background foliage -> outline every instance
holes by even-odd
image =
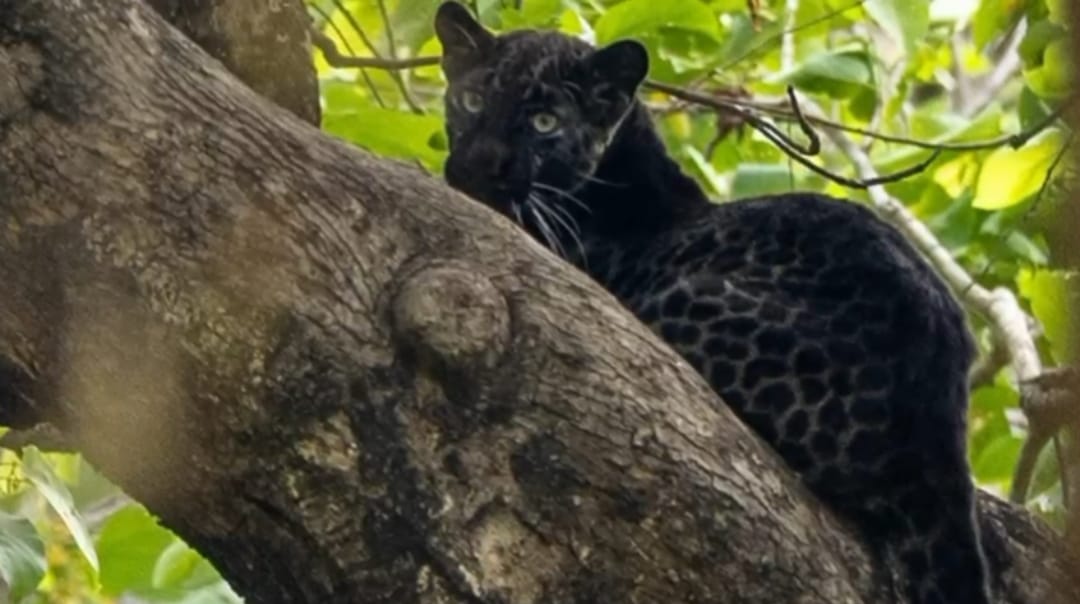
[[[777,108],[787,85],[819,105],[831,120],[937,145],[983,141],[1022,130],[1042,121],[1070,95],[1069,40],[1060,0],[474,0],[468,3],[491,29],[556,28],[600,44],[628,36],[644,42],[650,51],[652,79],[755,104],[761,109]],[[238,602],[206,562],[76,456],[24,451],[21,458],[10,452],[0,453],[0,585],[7,585],[11,602]],[[976,150],[945,150],[928,169],[887,188],[923,221],[983,286],[1013,289],[1040,326],[1039,346],[1048,367],[1077,361],[1068,307],[1077,301],[1077,276],[1065,264],[1057,211],[1075,171],[1064,158],[1073,134],[1059,119],[1017,150],[1006,145]],[[441,116],[442,75],[436,66],[402,71],[333,69],[316,53],[323,95],[324,129],[381,155],[417,163],[437,174],[447,151]],[[737,118],[649,91],[645,95],[672,153],[718,200],[807,188],[865,202],[865,192],[844,188],[800,166]],[[308,0],[316,25],[345,53],[360,56],[405,57],[440,54],[430,26],[438,0]],[[1015,381],[1007,370],[988,372],[973,388],[969,453],[977,482],[992,491],[1006,494],[1025,430]],[[1028,506],[1059,526],[1063,517],[1062,490],[1052,448],[1040,457]],[[932,153],[928,148],[855,136],[881,173],[889,173],[916,164]],[[838,174],[852,175],[849,158],[827,146],[815,160]],[[984,354],[992,349],[988,331],[977,315],[971,319]],[[777,124],[798,139],[798,126],[780,119]]]

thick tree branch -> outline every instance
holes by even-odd
[[[21,425],[50,419],[102,470],[208,556],[250,602],[880,602],[886,597],[858,540],[811,499],[783,467],[719,402],[698,376],[597,286],[521,235],[511,224],[411,167],[378,159],[333,140],[249,91],[135,0],[75,4],[64,0],[12,0],[0,5],[0,240],[0,279],[9,289],[0,303],[0,369],[12,378],[0,392],[0,422]],[[1017,509],[985,497],[981,507],[1003,602],[1064,604],[1080,598],[1059,542]]]
[[[223,62],[229,70],[257,92],[311,123],[319,124],[320,113],[317,83],[310,59],[310,46],[304,0],[280,0],[268,3],[264,0],[149,0],[150,4],[173,25],[215,58]]]
[[[245,89],[132,0],[90,4],[28,0],[4,5],[0,28],[0,206],[12,237],[0,239],[0,276],[11,294],[0,302],[0,352],[14,366],[30,368],[24,389],[35,405],[0,404],[0,418],[11,424],[52,419],[98,467],[213,560],[251,602],[568,601],[605,593],[616,601],[783,601],[798,593],[810,602],[876,601],[867,555],[722,406],[699,377],[593,284],[524,238],[507,222],[414,169],[371,157],[325,137]],[[434,299],[448,305],[434,324],[421,320]],[[506,325],[480,340],[473,326]],[[505,352],[486,357],[490,342],[504,340]]]

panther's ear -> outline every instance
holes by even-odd
[[[448,79],[453,79],[463,74],[482,61],[490,52],[494,45],[495,36],[474,19],[466,8],[457,2],[449,1],[440,5],[435,16],[435,32],[443,47],[442,68]]]
[[[631,98],[636,92],[638,87],[647,75],[649,65],[647,52],[643,45],[638,42],[630,40],[622,40],[595,51],[587,57],[587,68],[594,83],[601,83],[610,85],[618,92]]]

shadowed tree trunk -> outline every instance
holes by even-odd
[[[235,75],[255,91],[311,123],[318,124],[320,113],[316,75],[312,65],[308,32],[309,20],[302,0],[147,0],[154,9],[212,56],[220,61]]]
[[[346,146],[253,93],[139,1],[0,0],[0,284],[0,423],[21,427],[49,421],[99,468],[213,561],[248,602],[662,602],[819,603],[887,601],[888,583],[856,536],[806,493],[778,459],[736,420],[698,376],[596,285],[534,244],[504,220],[417,170]],[[1008,504],[983,496],[981,507],[1003,603],[1080,602],[1067,554],[1050,532]]]

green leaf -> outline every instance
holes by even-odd
[[[1040,451],[1033,473],[1028,495],[1029,500],[1051,491],[1055,487],[1060,488],[1060,482],[1061,474],[1055,449],[1055,445],[1051,443]]]
[[[715,194],[723,196],[728,192],[728,187],[721,175],[716,171],[705,156],[695,148],[691,146],[685,146],[684,151],[699,175],[703,179],[708,183]]]
[[[10,601],[17,602],[34,591],[44,575],[46,568],[44,545],[33,524],[28,520],[0,511],[0,576]],[[1,594],[5,589],[0,589]]]
[[[989,107],[972,120],[959,119],[952,115],[937,111],[920,111],[910,118],[910,137],[936,143],[957,143],[988,139],[1002,134],[1001,126],[1002,114],[1000,107],[995,104]],[[881,173],[890,173],[907,168],[930,157],[930,152],[924,149],[903,146],[898,148],[894,147],[881,147],[882,151],[873,153],[871,158]]]
[[[1048,12],[1048,20],[1055,23],[1064,24],[1068,17],[1068,13],[1065,7],[1066,3],[1066,0],[1047,0],[1045,2]]]
[[[1019,393],[1005,381],[999,379],[995,383],[981,387],[971,394],[969,420],[968,444],[971,458],[976,461],[992,442],[1012,433],[1006,412],[1017,407],[1019,399]]]
[[[377,107],[367,103],[358,103],[346,109],[337,104],[332,112],[329,107],[323,118],[323,129],[379,155],[408,160],[419,160],[429,171],[439,171],[447,151],[435,147],[443,135],[443,120],[435,115],[419,115],[406,111]]]
[[[992,384],[978,389],[971,396],[971,407],[981,412],[992,413],[1002,413],[1007,409],[1017,407],[1019,402],[1019,393],[1014,389],[1006,385]]]
[[[1055,361],[1060,364],[1073,363],[1078,357],[1073,336],[1076,329],[1070,310],[1080,298],[1080,277],[1077,273],[1057,270],[1039,270],[1023,269],[1018,276],[1017,283],[1020,294],[1029,302],[1033,313],[1043,327],[1045,337],[1050,344],[1050,349]]]
[[[1069,44],[1069,40],[1062,38],[1049,43],[1045,48],[1042,57],[1042,64],[1037,67],[1024,70],[1024,76],[1029,86],[1035,93],[1044,98],[1061,98],[1067,96],[1072,91],[1072,70]]]
[[[114,596],[131,593],[151,601],[168,602],[172,604],[221,604],[241,601],[204,558],[165,528],[161,527],[145,509],[137,505],[132,505],[114,514],[102,529],[98,544],[102,562],[101,581],[103,593]]]
[[[766,164],[744,163],[737,167],[732,188],[732,194],[737,198],[758,196],[792,191],[793,186],[793,178],[790,167],[786,164]]]
[[[995,150],[985,159],[978,178],[973,206],[980,209],[991,210],[998,210],[1020,203],[1038,191],[1047,177],[1047,172],[1054,158],[1060,150],[1063,136],[1059,130],[1048,130],[1018,149],[1003,147]]]
[[[933,180],[947,192],[949,196],[955,198],[961,196],[974,182],[979,170],[979,164],[974,153],[962,153],[952,160],[938,165],[933,171],[932,176]]]
[[[720,34],[717,19],[708,6],[698,0],[628,0],[615,6],[602,15],[595,25],[597,44],[604,45],[623,38],[636,37],[664,30],[678,30],[695,33],[719,40]]]
[[[502,28],[506,30],[528,28],[546,28],[557,24],[564,8],[564,0],[529,0],[521,3],[520,8],[506,8],[501,13]]]
[[[153,582],[158,589],[165,590],[180,590],[185,591],[200,588],[221,581],[219,577],[199,553],[177,538],[159,557],[153,573]]]
[[[100,580],[103,592],[112,596],[118,596],[126,591],[145,592],[154,589],[153,578],[158,559],[162,552],[174,542],[175,538],[167,529],[160,526],[142,506],[132,505],[113,514],[102,528],[96,545],[101,559]]]
[[[1033,68],[1042,65],[1044,58],[1044,54],[1048,45],[1059,40],[1068,39],[1068,33],[1066,29],[1047,20],[1039,20],[1030,24],[1028,29],[1018,48],[1018,53],[1026,67]]]
[[[182,595],[165,598],[158,600],[170,604],[243,604],[244,600],[234,593],[226,582],[220,580],[212,585],[205,587],[183,592]]]
[[[913,53],[918,42],[923,39],[929,29],[930,17],[929,0],[868,0],[863,6],[867,12],[909,55]]]
[[[687,35],[681,32],[666,31],[638,38],[650,47],[650,55],[653,60],[650,66],[650,73],[653,77],[662,78],[677,84],[687,79],[687,74],[700,73],[717,64],[722,53],[718,52],[719,44],[713,39],[698,35]]]
[[[88,562],[95,571],[99,570],[98,558],[91,536],[80,514],[74,505],[72,496],[67,487],[53,471],[49,463],[37,448],[31,446],[24,449],[22,471],[27,478],[45,498],[69,530],[76,544]]]
[[[989,443],[978,456],[973,465],[973,473],[978,481],[982,484],[996,484],[1004,487],[1009,483],[1023,442],[1021,438],[1008,434],[1002,434]]]
[[[848,48],[814,54],[788,72],[770,79],[789,83],[806,92],[826,94],[834,98],[854,98],[869,91],[873,92],[873,70],[869,56],[863,48]]]
[[[972,24],[973,40],[977,48],[982,49],[991,41],[1011,28],[1022,17],[1027,4],[1027,0],[983,0],[973,18]]]
[[[395,38],[398,42],[398,49],[404,48],[415,54],[426,41],[433,37],[434,33],[433,28],[434,15],[440,3],[429,0],[398,0],[397,5],[391,17]]]
[[[1027,130],[1042,122],[1051,114],[1051,110],[1044,101],[1037,96],[1030,88],[1025,86],[1021,92],[1018,103],[1017,109],[1020,119],[1020,129]]]

